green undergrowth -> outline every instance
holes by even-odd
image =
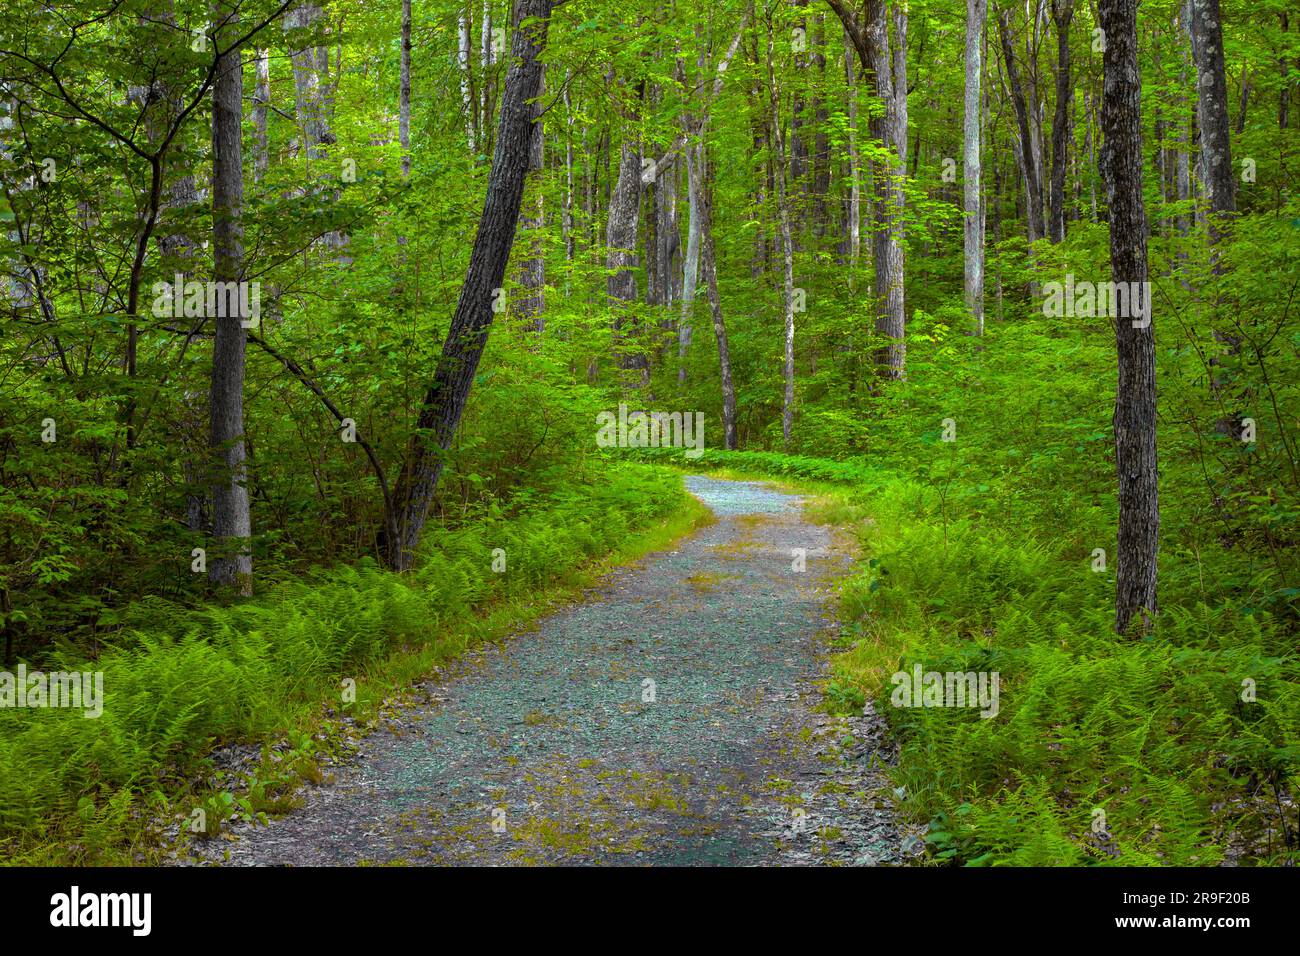
[[[1300,667],[1291,630],[1276,616],[1171,593],[1150,636],[1122,638],[1113,632],[1113,572],[1094,573],[1087,554],[1068,541],[1045,540],[1018,528],[961,516],[942,521],[937,493],[903,481],[870,493],[871,522],[859,524],[865,558],[842,592],[842,612],[855,644],[835,662],[836,680],[860,687],[894,726],[902,745],[897,775],[909,814],[930,822],[929,842],[936,856],[961,863],[1171,865],[1211,865],[1226,861],[1278,863],[1295,858],[1296,809],[1289,801],[1300,770]],[[925,671],[999,674],[997,716],[982,718],[977,707],[894,707],[892,675],[918,665]]]
[[[964,865],[1150,865],[1281,864],[1297,862],[1297,809],[1291,798],[1300,783],[1300,665],[1289,607],[1265,600],[1280,583],[1263,570],[1252,577],[1242,557],[1223,548],[1191,551],[1174,519],[1161,558],[1161,613],[1150,636],[1122,638],[1114,633],[1114,570],[1095,571],[1090,546],[1114,536],[1106,506],[1074,498],[1057,486],[1056,521],[1045,518],[1047,502],[1020,498],[1021,483],[1037,487],[1037,475],[996,474],[970,454],[955,471],[911,477],[860,467],[858,481],[829,483],[841,462],[822,469],[796,458],[773,474],[818,476],[811,517],[852,530],[861,544],[859,565],[840,587],[844,650],[834,656],[826,694],[831,709],[859,709],[868,700],[888,721],[902,748],[893,781],[903,792],[902,811],[914,821],[928,823],[929,858]],[[923,671],[999,674],[997,715],[985,718],[978,707],[895,707],[893,674]],[[760,463],[753,455],[716,453],[708,464],[750,470]]]
[[[707,520],[707,510],[683,491],[680,477],[663,469],[629,465],[601,472],[515,517],[486,519],[449,532],[430,527],[416,571],[399,577],[369,562],[313,572],[244,603],[193,610],[161,600],[139,602],[123,615],[123,625],[95,661],[54,660],[45,669],[91,669],[103,672],[105,704],[101,718],[87,720],[77,709],[6,710],[0,719],[0,851],[11,863],[128,862],[145,858],[145,820],[182,809],[192,780],[204,778],[207,752],[229,741],[262,742],[286,736],[301,741],[289,751],[311,764],[310,730],[326,710],[372,713],[382,699],[479,641],[504,636],[574,593],[612,563],[634,559]],[[204,796],[212,813],[231,811],[232,795]],[[356,703],[339,705],[344,679],[356,682]]]

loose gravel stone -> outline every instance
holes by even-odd
[[[898,822],[884,769],[894,757],[883,721],[870,711],[854,717],[830,716],[819,708],[834,622],[829,607],[834,581],[848,569],[848,556],[827,529],[802,520],[800,498],[758,483],[690,476],[686,487],[716,513],[718,521],[663,552],[611,574],[579,603],[540,622],[533,631],[470,652],[431,689],[431,703],[403,711],[392,730],[375,731],[325,785],[307,787],[302,808],[261,826],[237,825],[228,839],[192,844],[190,862],[242,865],[517,865],[869,865],[905,862],[920,850],[916,835]],[[806,572],[794,571],[797,548],[805,552]]]

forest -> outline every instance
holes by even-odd
[[[0,861],[19,866],[298,863],[1030,866],[1293,866],[1300,856],[1300,194],[1300,10],[1287,0],[234,0],[5,0],[0,62]]]

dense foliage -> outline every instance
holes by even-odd
[[[214,328],[205,316],[171,315],[162,282],[212,278],[212,85],[222,35],[208,0],[13,0],[0,27],[0,262],[6,275],[0,342],[0,624],[5,668],[95,664],[116,697],[101,721],[60,712],[0,712],[0,837],[110,843],[147,795],[214,742],[274,732],[288,708],[334,693],[339,678],[410,642],[457,651],[455,623],[495,599],[523,600],[684,507],[676,475],[630,462],[725,468],[827,487],[826,516],[859,532],[863,562],[843,590],[848,642],[827,693],[833,707],[875,705],[899,732],[905,811],[930,824],[935,856],[964,863],[1295,861],[1300,825],[1293,796],[1300,773],[1300,557],[1300,201],[1293,187],[1300,155],[1300,19],[1284,0],[1221,0],[1236,213],[1227,228],[1207,212],[1197,75],[1180,0],[1146,0],[1138,11],[1144,180],[1157,363],[1160,500],[1159,614],[1148,634],[1115,635],[1115,320],[1046,310],[1048,284],[1111,278],[1100,126],[1104,59],[1093,4],[1073,9],[1059,198],[1064,237],[1029,240],[1025,149],[1055,162],[1059,2],[992,3],[982,36],[984,325],[963,301],[962,120],[967,11],[955,0],[890,3],[892,39],[906,66],[901,232],[906,264],[906,377],[882,375],[872,259],[873,191],[892,159],[867,126],[885,110],[831,6],[810,2],[562,3],[553,10],[544,55],[541,167],[530,170],[502,302],[440,480],[414,572],[382,569],[386,490],[396,485],[479,231],[516,25],[506,2],[412,2],[409,149],[401,141],[402,4],[238,2],[243,80],[243,281],[258,284],[262,312],[248,333],[242,396],[255,596],[240,600],[195,571],[194,549],[214,549],[209,416]],[[1000,672],[1002,715],[889,707],[889,676],[918,662],[937,670]],[[704,451],[599,448],[596,415],[619,405],[704,414]],[[739,451],[722,451],[725,396],[718,332],[725,327]],[[794,329],[789,438],[783,434],[786,324]],[[618,249],[615,209],[633,217],[630,249]],[[1030,143],[1016,124],[1015,96],[1029,97]],[[494,548],[509,555],[509,586],[490,567]],[[788,222],[792,283],[784,278],[782,222]]]

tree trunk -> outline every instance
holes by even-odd
[[[786,187],[786,153],[779,108],[780,98],[774,70],[774,42],[770,26],[768,36],[768,76],[770,99],[770,112],[774,149],[775,190],[782,264],[784,319],[784,390],[782,420],[783,443],[789,446],[793,419],[794,393],[794,340],[795,336],[794,315],[793,256],[790,216],[787,204]]]
[[[327,147],[336,141],[330,127],[332,97],[328,91],[328,55],[325,48],[311,46],[310,37],[295,43],[291,58],[295,80],[295,102],[298,120],[304,139],[305,153],[309,161],[322,160],[327,157]],[[285,14],[282,27],[286,33],[312,30],[323,15],[322,9],[314,3],[306,3]],[[341,249],[347,242],[347,236],[340,231],[331,231],[322,237],[323,244],[330,249]],[[329,188],[323,185],[316,188],[325,191]]]
[[[1181,204],[1189,203],[1192,198],[1190,166],[1190,154],[1189,121],[1186,116],[1186,98],[1180,94],[1177,124],[1178,129],[1175,139],[1174,162],[1175,200]],[[1178,86],[1180,90],[1186,89],[1187,71],[1190,60],[1190,39],[1187,44],[1180,44],[1180,55],[1182,66],[1180,70]],[[1177,216],[1175,225],[1178,235],[1185,236],[1191,231],[1192,217],[1185,208]],[[1185,32],[1187,23],[1190,18],[1188,3],[1184,0],[1179,12],[1181,28],[1180,33]],[[1186,259],[1186,253],[1179,253],[1179,260]]]
[[[682,298],[682,277],[680,229],[678,215],[678,192],[679,166],[677,158],[673,157],[658,170],[659,174],[655,184],[655,203],[656,223],[655,227],[656,261],[660,299],[663,305],[672,305]]]
[[[1027,208],[1027,235],[1031,243],[1044,237],[1045,232],[1040,172],[1037,167],[1033,133],[1031,129],[1029,113],[1014,51],[1011,41],[1008,11],[1004,9],[998,12],[999,33],[1008,84],[1017,121],[1020,147],[1018,153],[1025,187]]]
[[[254,161],[254,181],[259,182],[265,174],[269,165],[268,118],[270,99],[270,84],[269,53],[266,48],[260,48],[256,51],[255,60],[256,82],[253,99],[253,121],[256,134]]]
[[[813,98],[812,106],[816,124],[812,162],[813,178],[812,186],[813,204],[812,216],[815,234],[818,238],[824,237],[827,230],[827,196],[830,190],[831,170],[830,146],[827,130],[829,115],[825,100],[820,94]],[[825,24],[823,14],[818,14],[815,20],[816,26],[812,60],[817,73],[816,81],[819,91],[826,88]]]
[[[472,45],[471,34],[472,26],[467,2],[465,12],[458,17],[458,60],[463,109],[465,114],[465,119],[468,145],[471,156],[477,153],[477,143],[478,109],[473,84],[471,52]]]
[[[855,290],[857,269],[861,253],[861,164],[857,143],[858,117],[857,89],[854,62],[854,55],[851,44],[846,35],[845,67],[848,86],[848,136],[847,147],[849,170],[849,188],[847,218],[847,226],[849,261],[849,287],[851,291]]]
[[[319,159],[325,155],[324,146],[335,141],[329,127],[325,94],[322,87],[329,79],[320,72],[317,50],[304,40],[302,47],[295,42],[291,54],[295,83],[295,103],[299,123],[305,139],[304,146],[308,159]],[[282,27],[286,33],[312,29],[322,16],[322,9],[314,3],[306,3],[285,14]]]
[[[697,289],[701,252],[702,220],[700,206],[701,189],[700,180],[702,160],[698,143],[693,140],[686,145],[686,155],[688,186],[688,228],[681,297],[681,315],[678,327],[679,384],[687,381],[687,373],[685,363],[692,337],[692,314]],[[693,136],[699,136],[698,131],[692,131]]]
[[[572,78],[572,71],[566,77],[562,93],[566,116],[565,155],[565,190],[562,213],[562,239],[567,263],[572,263],[575,257],[574,204],[575,197],[574,188],[573,112],[569,90],[569,84]],[[570,266],[569,273],[573,271]]]
[[[480,60],[482,115],[479,128],[483,131],[483,149],[491,149],[491,133],[495,94],[495,84],[489,82],[494,58],[492,34],[491,0],[483,0],[480,30]]]
[[[1141,319],[1116,316],[1118,380],[1114,421],[1119,492],[1119,514],[1116,604],[1116,631],[1124,635],[1136,615],[1142,631],[1147,631],[1157,610],[1157,562],[1159,519],[1156,436],[1156,377],[1153,327],[1148,298],[1146,313]],[[1140,109],[1141,83],[1138,61],[1137,0],[1100,0],[1100,22],[1105,34],[1102,167],[1105,173],[1110,219],[1110,253],[1113,282],[1130,284],[1129,289],[1146,289],[1148,280],[1146,218],[1142,193],[1142,129]]]
[[[399,140],[402,150],[402,174],[404,179],[409,178],[411,166],[410,145],[410,130],[412,22],[411,0],[402,0],[401,46],[399,100]]]
[[[1197,115],[1201,138],[1201,167],[1207,204],[1207,224],[1212,270],[1217,277],[1223,274],[1221,247],[1228,237],[1236,214],[1236,183],[1231,156],[1229,119],[1219,0],[1189,0],[1190,13],[1189,29],[1198,82],[1198,106]],[[1215,339],[1223,345],[1230,356],[1240,351],[1240,340],[1236,335],[1223,329],[1220,317],[1221,298],[1215,298],[1213,323]],[[1242,425],[1240,413],[1229,413],[1215,423],[1218,433],[1240,437]],[[1218,392],[1224,388],[1224,378],[1217,369],[1212,374],[1211,388]],[[1213,366],[1222,366],[1221,358],[1216,355],[1210,360]]]
[[[711,312],[720,365],[720,381],[723,403],[724,448],[734,451],[738,446],[736,421],[735,394],[732,376],[728,336],[721,306],[717,280],[715,249],[712,230],[712,195],[707,170],[703,175],[697,173],[696,184],[702,192],[698,201],[702,242],[702,264]],[[707,147],[701,143],[698,159],[701,164],[707,164]]]
[[[400,510],[397,541],[385,540],[383,549],[393,570],[404,571],[411,567],[450,444],[463,414],[494,316],[493,300],[504,279],[524,191],[535,122],[533,103],[541,88],[542,66],[537,57],[545,43],[552,0],[519,0],[509,68],[500,111],[499,127],[483,210],[471,254],[466,278],[432,382],[424,399],[393,501]]]
[[[527,200],[533,205],[533,214],[520,216],[519,229],[526,239],[528,252],[519,265],[517,279],[522,293],[513,311],[518,324],[539,334],[544,330],[545,280],[545,264],[542,232],[545,226],[544,195],[542,188],[542,177],[544,166],[544,126],[541,115],[542,105],[540,101],[533,103],[534,118],[529,147],[526,189]],[[544,64],[539,82],[539,95],[545,85]]]
[[[635,270],[638,264],[638,251],[642,186],[641,152],[634,138],[635,133],[629,129],[621,148],[617,182],[610,197],[606,233],[606,267],[608,271],[607,286],[616,337],[619,341],[619,367],[627,371],[640,371],[632,385],[639,387],[648,383],[649,371],[648,358],[635,340],[637,328],[630,313],[638,297]]]
[[[1052,243],[1061,243],[1065,237],[1065,188],[1069,146],[1071,142],[1072,98],[1073,88],[1071,76],[1069,29],[1073,14],[1073,0],[1052,0],[1052,16],[1056,27],[1058,47],[1058,59],[1056,75],[1056,101],[1052,132],[1052,167],[1050,184],[1051,196],[1049,207],[1049,236]]]
[[[891,161],[876,163],[873,170],[874,220],[872,243],[875,277],[876,331],[890,343],[878,353],[877,361],[881,376],[896,379],[905,378],[905,337],[904,265],[902,246],[902,218],[906,207],[901,183],[905,175],[906,139],[906,63],[896,64],[890,52],[887,9],[884,0],[866,0],[865,19],[861,24],[842,0],[829,0],[858,54],[866,78],[872,79],[885,110],[873,112],[869,125],[870,135],[895,155]],[[894,17],[905,56],[906,13],[902,11]],[[895,74],[904,81],[896,91]]]
[[[251,521],[245,459],[243,400],[246,335],[238,309],[224,308],[213,319],[215,330],[210,400],[211,422],[211,446],[214,460],[213,505],[213,532],[218,553],[209,560],[210,582],[244,596],[252,594]],[[212,174],[214,282],[241,282],[243,261],[242,232],[242,72],[239,48],[221,51],[213,86]],[[215,40],[218,47],[226,37],[239,36],[238,17],[230,0],[222,0],[215,12],[220,23]]]
[[[984,328],[983,300],[984,288],[984,260],[980,196],[981,192],[981,41],[987,10],[987,0],[966,0],[965,81],[963,142],[964,206],[964,289],[966,306],[972,317],[977,335],[982,335]]]
[[[1217,246],[1226,233],[1236,209],[1236,184],[1231,157],[1226,85],[1219,0],[1190,0],[1190,15],[1189,26],[1198,81],[1198,111],[1205,190],[1211,218],[1209,226],[1211,244]]]
[[[1249,70],[1249,64],[1243,66],[1240,84],[1240,103],[1236,126],[1236,132],[1239,136],[1244,132],[1247,115],[1250,94],[1252,87]]]
[[[873,234],[873,252],[877,301],[876,330],[890,343],[878,354],[878,366],[885,377],[899,380],[905,376],[905,337],[904,270],[902,242],[904,203],[902,183],[905,173],[906,127],[906,86],[896,92],[884,0],[871,0],[867,3],[868,21],[866,25],[872,61],[878,95],[885,104],[884,115],[872,115],[873,134],[896,158],[877,165],[873,178],[876,183],[876,228]],[[904,111],[900,119],[900,102]]]

